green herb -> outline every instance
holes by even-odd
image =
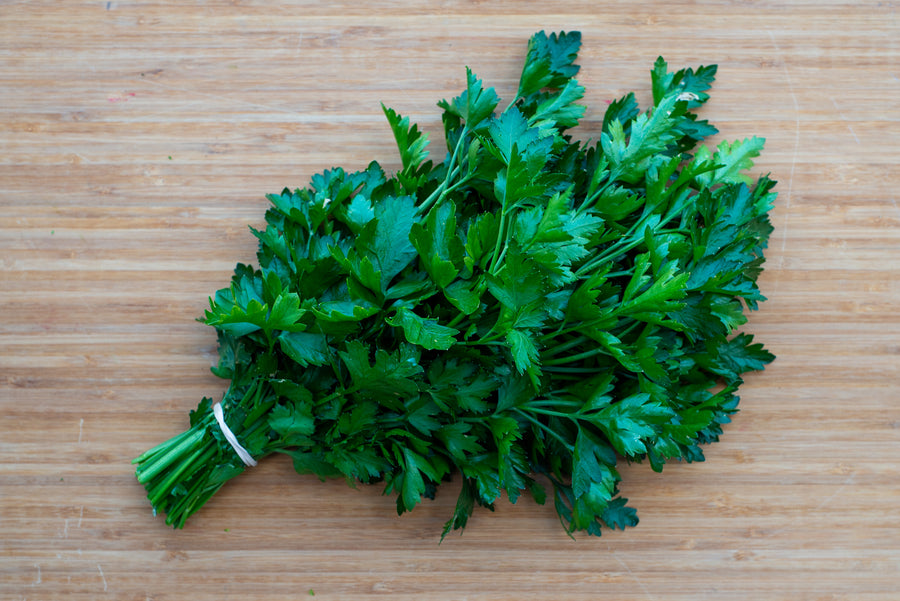
[[[525,492],[543,504],[549,497],[568,533],[635,526],[636,513],[619,494],[620,462],[646,461],[658,472],[668,460],[702,461],[701,445],[716,441],[738,405],[737,390],[746,371],[763,369],[774,357],[745,333],[734,333],[763,299],[756,284],[771,227],[767,214],[775,198],[773,180],[745,175],[763,146],[760,138],[720,144],[714,151],[697,144],[718,130],[692,112],[706,102],[716,66],[670,72],[661,57],[651,71],[653,107],[641,112],[632,93],[608,105],[597,143],[575,141],[569,131],[585,113],[575,62],[581,39],[579,33],[532,36],[516,97],[501,111],[498,95],[468,70],[465,91],[440,104],[447,145],[446,159],[436,165],[428,159],[428,137],[406,118],[384,106],[384,111],[399,148],[402,167],[390,177],[375,161],[357,173],[335,168],[314,176],[309,187],[270,195],[265,229],[252,231],[259,240],[258,267],[239,263],[229,286],[215,293],[203,321],[217,329],[220,359],[213,372],[231,383],[222,401],[228,426],[254,458],[287,453],[297,472],[383,485],[385,494],[396,494],[398,514],[409,511],[451,477],[463,481],[456,507],[443,532],[463,528],[476,505],[491,508],[504,493],[513,503]],[[138,477],[153,506],[178,528],[228,480],[245,470],[211,413],[212,399],[203,399],[185,432],[136,459]]]

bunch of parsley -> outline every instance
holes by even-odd
[[[764,176],[754,182],[744,174],[764,145],[759,138],[693,149],[718,130],[692,112],[706,101],[716,66],[670,72],[661,57],[651,71],[653,107],[642,113],[632,93],[608,105],[598,143],[579,143],[566,132],[584,115],[583,89],[576,80],[579,32],[532,36],[516,97],[501,111],[497,94],[468,70],[466,90],[451,101],[440,101],[448,153],[439,165],[427,160],[428,137],[391,109],[383,108],[400,150],[402,169],[389,177],[375,161],[358,173],[335,168],[313,177],[310,187],[271,195],[265,230],[252,230],[259,240],[258,267],[238,263],[230,285],[212,297],[204,321],[218,331],[220,360],[213,373],[232,382],[222,401],[228,426],[254,458],[285,452],[298,472],[365,483],[383,482],[386,493],[396,493],[398,513],[409,511],[453,475],[462,479],[457,505],[443,532],[463,527],[476,505],[491,508],[504,492],[512,503],[525,491],[544,504],[548,491],[568,533],[632,526],[638,517],[619,494],[619,461],[647,461],[658,472],[668,459],[703,460],[701,445],[717,440],[737,405],[742,373],[761,369],[774,358],[747,334],[734,332],[763,298],[756,284],[763,265],[774,182]],[[134,460],[154,509],[167,514],[167,523],[180,527],[227,481],[245,468],[212,415],[208,398],[191,415],[191,429]]]

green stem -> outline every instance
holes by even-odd
[[[217,424],[211,411],[207,405],[207,413],[195,421],[189,429],[135,459],[137,480],[145,487],[154,510],[166,514],[166,523],[178,528],[183,527],[186,520],[209,500],[227,479],[241,472],[242,465],[229,444],[214,434]],[[223,407],[243,410],[247,415],[237,423],[229,424],[240,441],[254,441],[254,455],[259,458],[270,454],[281,442],[277,440],[269,441],[266,437],[268,425],[268,412],[277,400],[265,383],[257,380],[239,396],[234,389],[229,389],[223,401]]]
[[[647,220],[653,213],[650,213],[640,218],[621,236],[619,240],[579,268],[576,272],[576,276],[583,277],[591,272],[597,267],[606,262],[611,261],[632,249],[644,243],[644,237],[643,230]],[[661,220],[657,227],[661,227],[663,222]],[[653,230],[654,235],[658,230]]]
[[[449,180],[456,176],[460,171],[458,167],[454,167],[449,172],[443,183],[430,194],[417,210],[417,213],[427,213],[431,208],[440,204],[447,195],[467,180],[461,180],[452,186],[447,187]]]
[[[637,320],[635,320],[624,328],[622,331],[617,333],[616,338],[623,339],[629,334],[637,327],[641,325],[650,325]]]
[[[446,194],[452,190],[447,188],[451,179],[459,173],[459,168],[456,164],[457,157],[463,141],[464,141],[468,132],[467,125],[464,125],[447,165],[447,172],[443,182],[416,209],[416,214],[421,214],[426,212],[431,209],[433,205],[439,204]]]
[[[445,325],[452,328],[456,326],[469,316],[464,313],[460,312],[450,321]]]
[[[156,506],[162,501],[162,497],[169,493],[179,480],[181,476],[191,468],[197,469],[201,467],[212,457],[215,452],[215,446],[211,445],[197,449],[162,481],[156,488],[157,492],[150,499],[152,505]]]
[[[605,263],[613,260],[644,242],[643,236],[629,241],[626,237],[614,244],[598,255],[593,259],[581,266],[575,273],[577,277],[583,277],[588,275],[598,267]]]
[[[542,355],[545,357],[549,357],[553,356],[577,346],[589,340],[585,335],[581,335],[564,343],[559,344],[546,350]]]
[[[564,439],[558,433],[527,413],[517,408],[512,409],[518,414],[541,429],[561,443],[570,451],[574,453],[574,446]]]
[[[569,355],[555,359],[553,359],[542,361],[542,366],[551,366],[562,365],[575,362],[601,354],[609,354],[606,348],[599,346],[596,348],[573,355]]]
[[[497,260],[498,264],[502,265],[504,259],[507,251],[509,247],[508,244],[504,244],[504,246]]]
[[[581,409],[585,403],[574,399],[550,398],[549,399],[529,401],[525,407],[529,408],[534,407],[557,407],[561,406],[566,407],[571,407],[577,409]],[[562,389],[558,392],[565,393],[569,392],[565,389]]]
[[[354,385],[349,388],[340,387],[340,389],[330,394],[315,401],[315,405],[320,405],[328,402],[336,398],[348,396],[354,394],[359,391],[359,386]]]
[[[149,459],[169,450],[173,446],[180,443],[182,440],[191,436],[192,432],[189,430],[183,432],[175,437],[148,450],[138,457],[132,460],[131,464],[138,464],[146,462]]]
[[[579,322],[566,328],[547,333],[538,338],[540,342],[551,339],[586,328],[596,328],[602,325],[607,326],[607,328],[612,330],[623,311],[623,307],[621,305],[603,316],[593,320]],[[617,334],[620,339],[625,333],[630,332],[635,325],[644,322],[635,321],[624,329],[621,333]],[[612,322],[611,326],[608,322]]]
[[[592,368],[570,367],[552,366],[544,367],[544,371],[552,373],[579,374],[591,374],[598,373],[601,368]]]
[[[209,487],[207,483],[201,480],[197,480],[185,496],[169,509],[166,520],[167,525],[173,526],[176,528],[183,528],[187,518],[204,504],[221,488],[221,484]]]
[[[260,417],[271,409],[276,400],[274,396],[265,403],[258,403],[262,394],[262,386],[257,386],[253,397],[249,404],[251,408],[242,425],[246,429],[250,427],[250,425],[257,421]]]
[[[533,413],[550,416],[571,419],[577,421],[579,415],[577,412],[573,413],[569,413],[545,409],[530,403],[519,409],[520,411],[526,409]]]
[[[577,213],[581,213],[592,206],[606,190],[610,186],[621,176],[621,167],[613,167],[608,173],[602,182],[594,192],[584,200],[578,208]]]
[[[505,344],[501,342],[496,342],[503,337],[503,334],[499,332],[495,332],[477,340],[463,342],[463,343],[471,346],[482,345],[490,345]]]
[[[492,257],[487,269],[488,273],[495,274],[500,269],[497,267],[498,259],[501,253],[501,247],[505,245],[505,238],[504,233],[506,218],[506,211],[501,208],[500,215],[500,219],[498,224],[497,237]]]
[[[188,436],[181,435],[172,439],[169,443],[175,443],[165,452],[154,456],[151,462],[145,470],[140,465],[137,469],[138,479],[142,484],[148,482],[161,472],[167,468],[179,458],[194,445],[201,441],[205,435],[205,428],[200,430],[189,431],[183,434],[191,434]]]

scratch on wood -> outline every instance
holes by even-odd
[[[828,504],[846,488],[852,483],[855,477],[855,473],[851,473],[845,481],[830,495],[819,503],[812,511],[813,513],[823,508]]]
[[[900,205],[899,207],[896,198],[892,197],[890,199],[895,209],[897,209],[899,213],[900,211]]]
[[[800,139],[800,111],[789,70],[783,54],[772,32],[767,30],[772,44],[780,60],[788,89],[793,104],[795,116],[795,127],[794,146],[789,173],[785,198],[785,214],[781,229],[780,267],[784,266],[784,253],[788,237],[788,224],[790,215],[792,196],[792,187]],[[782,269],[778,268],[775,272],[775,279],[773,283],[773,295],[777,292]]]
[[[613,552],[613,556],[616,560],[627,572],[641,588],[645,594],[648,599],[655,601],[655,598],[650,592],[641,580],[637,577],[624,560],[620,558],[617,552]]]
[[[787,237],[787,222],[790,210],[792,195],[792,185],[797,156],[799,148],[800,132],[800,116],[799,106],[790,75],[784,56],[772,32],[767,30],[770,39],[780,59],[788,88],[793,103],[795,114],[795,138],[793,155],[789,172],[788,189],[786,193],[785,212],[785,219],[782,228],[782,256],[786,245]]]
[[[850,124],[850,122],[843,113],[839,107],[834,97],[832,97],[831,100],[841,119],[841,120],[845,122],[850,132],[853,136],[857,144],[861,144],[860,140]]]
[[[817,520],[822,519],[814,514],[827,505],[836,497],[855,481],[855,472],[851,472],[845,480],[838,487],[833,493],[820,502],[813,508],[806,511],[805,515],[811,516]],[[798,526],[794,526],[772,530],[770,536],[782,536],[798,529]]]
[[[79,428],[78,441],[76,442],[80,443],[82,442],[83,426],[84,420],[85,419],[81,418],[79,424]]]
[[[99,563],[98,562],[97,567],[101,578],[102,580],[104,593],[108,590],[108,584],[102,569]]]

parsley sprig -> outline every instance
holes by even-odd
[[[707,101],[716,66],[670,72],[661,57],[651,71],[653,106],[641,112],[632,93],[608,105],[597,143],[577,142],[569,132],[584,115],[576,61],[579,32],[532,36],[516,96],[502,111],[498,95],[467,69],[465,91],[440,104],[446,141],[445,160],[431,163],[428,136],[391,108],[382,107],[400,151],[401,169],[388,176],[376,161],[357,173],[335,168],[314,176],[308,187],[270,195],[265,230],[252,230],[260,242],[256,266],[237,264],[230,285],[215,293],[203,321],[217,330],[220,360],[213,373],[231,382],[222,400],[228,425],[254,458],[280,452],[291,457],[297,472],[384,485],[385,493],[396,494],[398,513],[409,511],[451,477],[462,478],[461,493],[442,534],[464,527],[476,505],[491,508],[504,493],[513,503],[525,492],[543,504],[549,495],[566,531],[599,535],[602,527],[623,528],[637,524],[636,512],[619,493],[620,462],[646,461],[658,472],[668,460],[702,461],[702,445],[717,440],[737,405],[744,372],[763,369],[774,357],[739,328],[763,299],[757,284],[771,227],[767,214],[775,198],[773,180],[745,175],[764,144],[760,138],[721,143],[714,151],[697,144],[718,131],[693,111]],[[155,509],[166,514],[166,522],[180,528],[224,483],[245,469],[213,419],[208,398],[190,416],[190,429],[137,458],[137,476]]]

